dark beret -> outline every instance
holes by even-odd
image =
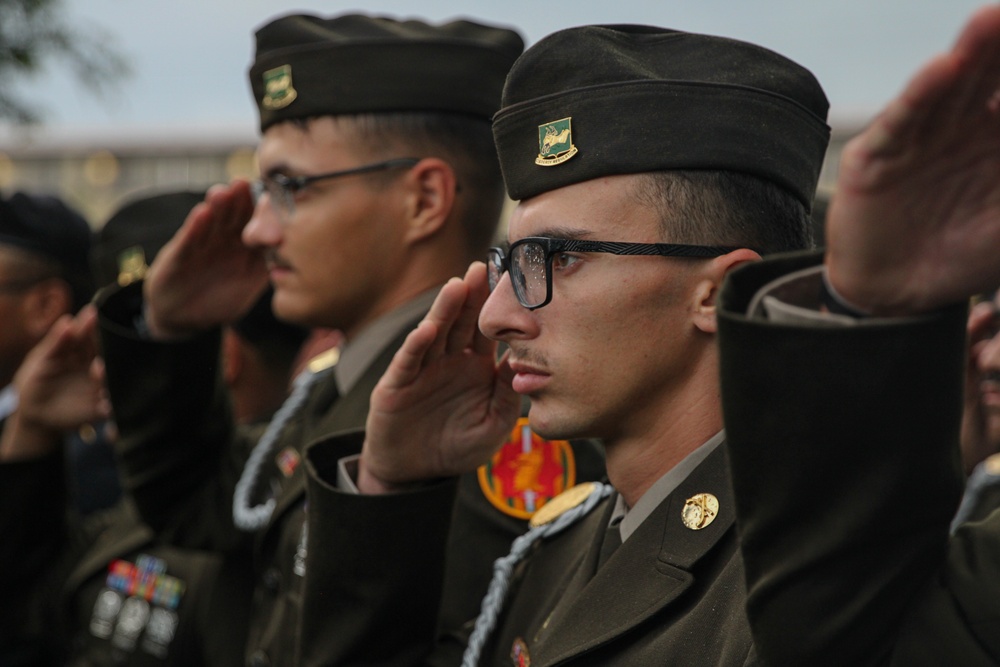
[[[256,30],[256,57],[249,71],[250,84],[259,110],[261,132],[277,122],[314,116],[399,111],[432,111],[470,114],[489,119],[499,107],[501,93],[508,70],[523,49],[523,39],[513,30],[459,20],[440,25],[352,14],[328,18],[298,14],[279,17]]]
[[[32,195],[18,192],[5,200],[0,200],[0,244],[15,246],[55,262],[60,268],[62,278],[68,282],[73,291],[76,307],[82,306],[92,295],[92,285],[89,274],[88,265],[91,232],[88,222],[78,213],[56,197]]]
[[[765,48],[730,39],[646,26],[610,25],[573,28],[554,33],[527,50],[511,69],[504,91],[502,107],[494,119],[494,135],[509,196],[517,200],[601,176],[675,169],[708,169],[744,172],[772,181],[797,196],[808,207],[811,203],[829,138],[829,128],[825,121],[829,105],[823,90],[810,71]]]
[[[193,207],[204,199],[204,192],[178,191],[141,195],[126,202],[114,213],[96,234],[91,253],[90,261],[95,283],[100,287],[116,283],[124,286],[141,278],[157,253],[173,236],[180,227]]]

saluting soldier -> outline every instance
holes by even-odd
[[[306,516],[313,512],[301,463],[305,446],[315,438],[364,423],[371,390],[408,332],[420,321],[442,284],[487,250],[504,203],[502,181],[489,127],[508,69],[524,47],[515,31],[462,20],[439,25],[377,17],[286,15],[267,23],[256,32],[256,55],[248,75],[260,115],[259,182],[215,187],[153,264],[145,281],[105,295],[100,310],[109,389],[120,431],[124,478],[142,516],[163,538],[179,545],[253,554],[256,577],[247,659],[249,664],[336,664],[325,649],[341,630],[325,623],[324,604],[332,604],[313,572],[326,556],[313,547],[319,536],[307,531]],[[591,443],[552,443],[518,435],[512,456],[465,478],[453,536],[457,567],[450,572],[445,608],[461,619],[473,613],[488,582],[488,566],[525,527],[531,512],[577,479],[603,475],[602,453]],[[269,280],[274,287],[273,308],[280,318],[306,326],[341,330],[345,340],[340,351],[315,359],[248,458],[232,427],[218,380],[218,329],[244,310]],[[316,609],[303,610],[302,597],[307,587],[322,601]],[[434,614],[420,620],[433,628]],[[441,569],[423,575],[440,579]]]
[[[827,98],[809,71],[770,50],[735,40],[646,26],[585,26],[555,33],[528,50],[512,68],[493,128],[509,196],[519,202],[509,223],[508,243],[444,287],[424,322],[410,335],[374,392],[365,434],[344,435],[313,445],[308,452],[312,483],[310,533],[323,533],[330,544],[321,569],[338,599],[353,602],[328,608],[343,626],[337,664],[582,665],[746,665],[756,661],[744,608],[745,592],[725,450],[716,347],[716,297],[728,272],[765,254],[809,245],[809,210],[828,141]],[[438,592],[426,581],[419,600],[400,593],[444,558],[446,522],[427,519],[447,516],[455,476],[487,457],[515,415],[511,397],[517,394],[531,398],[530,423],[545,438],[601,438],[611,486],[584,483],[556,498],[532,519],[533,529],[501,560],[473,631],[436,637],[407,627],[408,620],[433,611]],[[398,566],[392,578],[379,577],[369,562],[389,552]],[[360,458],[331,462],[350,437],[363,442]],[[334,551],[331,546],[351,536],[355,549]],[[394,653],[370,641],[390,634]],[[506,344],[508,353],[495,364],[496,343]]]
[[[246,560],[206,551],[178,548],[157,541],[155,533],[141,522],[128,499],[82,518],[68,500],[74,485],[65,463],[64,432],[96,426],[111,435],[98,378],[89,371],[96,349],[93,333],[94,311],[88,307],[76,319],[60,318],[26,356],[11,384],[19,399],[0,440],[0,502],[3,539],[0,560],[5,621],[0,636],[0,664],[15,666],[135,666],[218,667],[242,665],[252,581]],[[203,195],[191,192],[168,192],[134,199],[121,206],[102,228],[90,249],[95,283],[128,282],[140,279],[148,261]],[[87,244],[79,244],[80,261],[85,267]]]
[[[722,389],[748,584],[748,615],[761,657],[768,665],[935,667],[941,665],[988,667],[1000,664],[1000,511],[994,509],[949,531],[965,482],[959,438],[968,343],[967,316],[970,297],[996,289],[1000,281],[1000,9],[994,2],[972,14],[951,48],[926,63],[870,126],[844,148],[836,193],[827,218],[828,242],[824,255],[807,253],[769,260],[734,274],[723,294],[720,322]],[[775,418],[760,419],[761,412],[777,409]],[[772,378],[768,373],[778,363],[783,371]]]

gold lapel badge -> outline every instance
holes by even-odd
[[[562,119],[538,126],[539,153],[535,160],[536,164],[542,166],[553,166],[565,162],[577,154],[578,150],[573,143],[572,136],[571,117]]]
[[[682,510],[682,521],[686,527],[692,530],[700,530],[711,524],[718,514],[719,508],[718,498],[709,493],[700,493],[686,500],[685,504]]]
[[[292,84],[291,65],[284,65],[267,71],[262,74],[265,90],[261,105],[268,109],[279,109],[289,106],[297,97],[297,92]]]

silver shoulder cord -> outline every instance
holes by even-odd
[[[529,531],[515,539],[510,552],[507,556],[499,558],[494,562],[494,575],[487,592],[482,602],[481,611],[463,656],[462,667],[476,667],[485,643],[493,629],[504,602],[513,569],[524,557],[532,545],[539,540],[559,533],[572,525],[585,516],[604,498],[611,494],[614,489],[611,485],[599,483],[591,483],[593,487],[586,499],[562,513],[552,521],[533,527]]]
[[[233,520],[236,527],[247,532],[253,532],[267,524],[275,508],[276,501],[273,497],[261,504],[250,506],[251,495],[256,486],[261,467],[266,457],[270,453],[289,419],[298,411],[308,396],[313,385],[332,371],[334,367],[330,366],[315,372],[306,367],[294,380],[292,392],[275,414],[253,450],[235,487],[233,499]]]

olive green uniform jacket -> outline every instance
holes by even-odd
[[[151,530],[139,522],[127,501],[83,520],[66,512],[63,459],[61,452],[41,459],[0,464],[0,608],[3,614],[0,632],[0,665],[107,667],[234,667],[242,664],[249,604],[248,572],[237,563],[228,563],[217,554],[173,547],[157,543]]]
[[[819,255],[795,255],[748,266],[732,275],[721,296],[720,334],[723,399],[748,585],[748,616],[762,663],[772,666],[996,666],[1000,659],[1000,511],[980,523],[968,523],[949,538],[949,526],[963,489],[958,443],[965,358],[965,306],[957,306],[918,319],[864,319],[851,326],[829,327],[783,323],[746,316],[753,295],[773,279],[819,262]]]
[[[744,579],[734,527],[734,512],[724,446],[713,451],[598,569],[598,559],[615,497],[607,498],[577,524],[534,546],[527,559],[515,568],[503,611],[479,664],[491,666],[648,666],[756,665],[744,611]],[[433,614],[440,595],[440,573],[445,563],[449,508],[455,493],[454,482],[435,483],[416,491],[384,496],[353,495],[336,490],[336,458],[350,436],[311,445],[308,453],[311,499],[310,528],[336,544],[350,539],[355,548],[332,553],[318,577],[323,577],[322,590],[335,590],[342,603],[326,607],[341,629],[333,665],[459,665],[471,625],[434,636],[426,619]],[[717,496],[720,507],[717,518],[700,531],[686,528],[681,519],[685,500],[702,492]],[[522,646],[519,658],[511,657],[515,642]]]
[[[134,497],[141,516],[165,540],[179,545],[252,555],[256,576],[247,658],[250,665],[327,665],[337,663],[325,647],[336,643],[337,627],[327,623],[323,605],[334,603],[322,590],[313,591],[324,603],[308,610],[309,622],[304,624],[303,597],[305,573],[324,566],[330,549],[344,550],[350,542],[326,544],[315,531],[304,533],[309,501],[302,464],[282,473],[273,461],[268,461],[262,474],[277,487],[276,507],[265,527],[252,534],[238,532],[232,521],[233,491],[253,444],[237,437],[230,420],[224,386],[219,376],[219,338],[217,332],[167,344],[144,340],[136,334],[133,320],[141,311],[141,284],[101,295],[99,312],[108,386],[121,436],[119,452],[126,490]],[[489,579],[489,565],[527,525],[491,508],[473,477],[462,481],[461,501],[456,508],[456,524],[464,527],[453,535],[454,548],[462,554],[449,576],[443,608],[456,617],[473,615]],[[365,425],[370,394],[408,332],[419,323],[411,322],[382,350],[347,394],[339,397],[332,373],[313,387],[304,406],[289,420],[273,450],[275,454],[290,451],[298,461],[308,443],[322,436]],[[576,444],[579,479],[594,479],[603,475],[603,455],[594,443]]]

